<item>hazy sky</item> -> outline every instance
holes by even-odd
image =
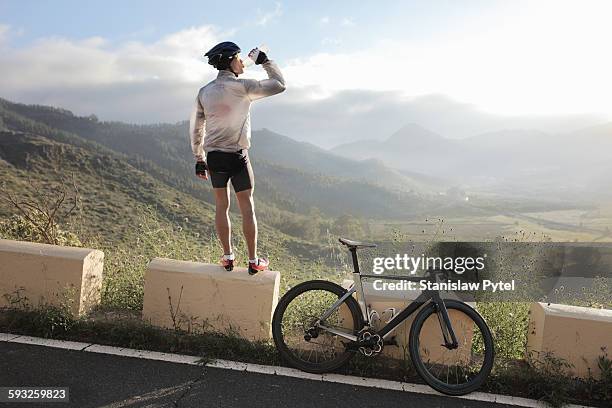
[[[64,106],[78,114],[97,113],[101,118],[138,122],[180,121],[188,117],[197,89],[217,75],[201,55],[218,41],[235,40],[245,51],[259,44],[267,44],[286,77],[289,91],[254,107],[254,126],[270,128],[304,140],[317,131],[314,141],[344,141],[365,137],[378,130],[383,137],[410,120],[454,138],[499,128],[531,126],[550,131],[612,120],[612,56],[608,50],[612,31],[612,2],[604,0],[562,1],[479,1],[335,2],[151,1],[57,1],[51,2],[1,0],[0,5],[0,96],[16,101]],[[259,67],[248,70],[246,76],[263,77]],[[322,125],[337,117],[333,132]],[[283,120],[278,120],[277,111],[283,111]]]

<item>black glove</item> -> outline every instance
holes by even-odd
[[[258,57],[257,58],[255,62],[256,65],[259,65],[269,61],[268,57],[267,56],[263,51],[259,51]]]
[[[207,170],[207,167],[206,162],[202,161],[197,161],[195,167],[195,174],[198,175],[205,175]]]

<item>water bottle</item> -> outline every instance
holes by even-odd
[[[248,54],[248,58],[244,59],[243,62],[245,68],[254,65],[256,60],[259,55],[259,52],[263,52],[267,54],[268,54],[269,50],[269,48],[265,45],[260,45],[254,49]]]

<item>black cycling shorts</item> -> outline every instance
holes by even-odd
[[[245,190],[253,188],[254,184],[254,178],[252,168],[248,156],[248,151],[244,149],[236,152],[211,151],[207,153],[206,159],[207,165],[210,175],[213,188],[226,188],[230,179],[234,188],[235,193]]]

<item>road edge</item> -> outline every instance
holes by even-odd
[[[204,365],[208,367],[290,377],[304,379],[391,390],[445,397],[496,403],[529,408],[547,408],[551,406],[545,402],[526,398],[480,392],[475,392],[464,396],[454,397],[439,393],[426,385],[338,374],[312,374],[288,367],[272,366],[218,359],[205,364],[202,364],[200,357],[178,354],[167,353],[102,345],[90,343],[48,339],[0,332],[0,342],[16,343],[112,355],[191,365]],[[586,406],[570,404],[564,407],[568,408],[594,408]]]

